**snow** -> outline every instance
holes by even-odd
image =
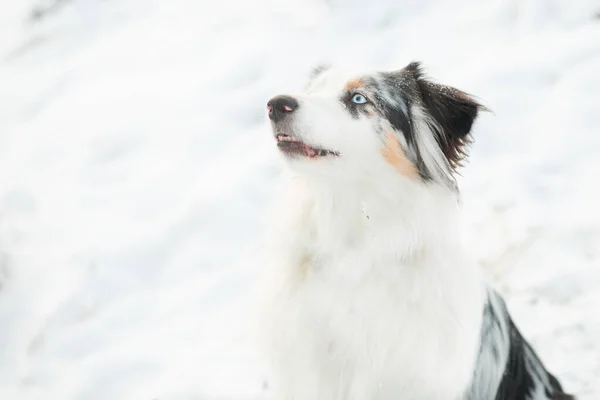
[[[412,60],[422,60],[430,76],[478,95],[492,111],[479,120],[471,160],[461,179],[466,237],[471,249],[506,296],[516,321],[549,366],[581,400],[600,397],[600,194],[595,183],[600,166],[600,17],[596,0],[392,1],[310,0],[285,4],[271,0],[200,2],[196,1],[82,0],[63,1],[42,19],[32,21],[31,10],[50,7],[56,0],[3,2],[0,6],[0,324],[0,400],[59,399],[261,400],[271,398],[268,373],[253,344],[251,301],[260,266],[253,261],[266,207],[274,190],[281,165],[265,128],[264,104],[271,95],[300,88],[311,65],[320,61],[345,62],[384,69],[399,68]]]

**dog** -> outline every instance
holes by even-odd
[[[420,63],[414,62],[397,71],[356,74],[331,66],[319,66],[314,70],[303,93],[295,95],[277,95],[266,104],[274,141],[289,168],[290,178],[283,198],[279,200],[268,253],[269,265],[262,309],[266,351],[273,370],[276,399],[286,400],[571,400],[514,325],[502,297],[488,285],[459,239],[457,171],[466,159],[474,121],[485,108],[472,96],[452,87],[435,83],[425,76]]]

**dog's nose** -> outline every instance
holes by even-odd
[[[267,108],[269,117],[273,122],[278,122],[282,120],[286,115],[292,113],[297,109],[299,105],[297,100],[290,96],[284,95],[279,95],[269,100],[267,104]]]

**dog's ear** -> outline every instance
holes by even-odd
[[[474,123],[479,113],[484,107],[465,93],[457,89],[422,80],[419,84],[424,109],[428,113],[435,123],[432,127],[438,142],[453,171],[462,165],[467,155],[468,146],[472,143],[470,134]]]
[[[471,141],[469,134],[480,111],[487,109],[466,93],[452,87],[434,83],[426,79],[419,63],[414,62],[403,68],[402,73],[406,76],[410,76],[415,84],[415,88],[420,105],[432,122],[430,127],[435,137],[450,165],[453,170],[460,166],[466,155],[468,145]]]
[[[331,68],[331,65],[326,63],[320,63],[313,66],[309,73],[309,80],[311,81],[315,79],[324,72]]]
[[[452,87],[434,83],[426,79],[422,66],[419,62],[412,62],[401,70],[401,74],[410,76],[416,84],[422,103],[423,108],[439,127],[443,130],[445,135],[449,135],[459,138],[463,138],[470,133],[472,126],[480,111],[485,111],[484,107],[466,93]]]
[[[456,138],[465,138],[471,131],[473,124],[479,112],[485,108],[466,93],[452,87],[441,85],[423,80],[418,81],[424,108],[427,112],[434,120],[439,127],[443,130],[445,135],[449,135]]]

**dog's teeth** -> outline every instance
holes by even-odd
[[[288,135],[283,135],[278,136],[279,141],[292,142],[297,142],[298,140]]]

